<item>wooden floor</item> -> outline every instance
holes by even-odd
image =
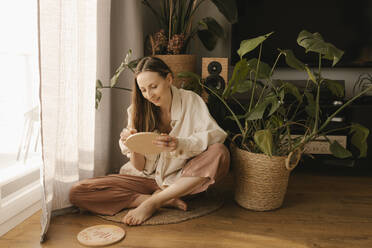
[[[234,203],[231,192],[227,191],[229,196],[223,208],[209,215],[182,223],[169,225],[130,227],[121,225],[127,232],[126,238],[112,247],[159,247],[163,248],[190,247],[194,248],[203,247],[229,247],[298,248],[342,247],[353,248],[367,248],[372,247],[372,176],[331,176],[317,173],[298,172],[294,171],[291,176],[288,190],[283,207],[277,210],[268,212],[257,212],[245,210]],[[99,218],[88,214],[71,214],[54,218],[49,229],[48,239],[43,245],[39,245],[40,223],[40,211],[0,238],[0,247],[32,248],[37,247],[61,247],[65,248],[80,247],[76,239],[77,233],[84,228],[97,224],[110,223]]]

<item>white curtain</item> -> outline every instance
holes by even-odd
[[[68,197],[69,190],[74,183],[85,178],[104,175],[110,171],[117,171],[123,163],[124,158],[120,151],[117,141],[121,130],[126,122],[126,110],[130,101],[130,93],[105,90],[98,110],[95,110],[95,80],[99,79],[107,85],[111,76],[124,57],[129,48],[133,49],[134,59],[143,56],[143,43],[145,34],[153,30],[156,23],[151,13],[137,0],[38,0],[39,6],[39,39],[41,119],[43,156],[44,164],[41,170],[42,194],[41,241],[45,240],[47,230],[52,216],[57,212],[71,206]],[[120,79],[121,86],[130,87],[133,80],[132,74],[128,71]]]
[[[84,178],[92,177],[94,173],[94,139],[95,117],[95,82],[97,75],[97,0],[39,0],[39,39],[41,117],[43,158],[44,164],[41,170],[42,196],[42,236],[40,240],[44,240],[49,224],[52,211],[71,206],[68,199],[69,190],[74,183]]]

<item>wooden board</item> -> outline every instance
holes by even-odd
[[[131,151],[139,153],[144,155],[157,154],[161,153],[164,149],[164,148],[156,146],[156,145],[152,143],[160,134],[151,132],[139,132],[141,133],[136,133],[132,135],[130,135],[124,143]]]
[[[113,225],[96,225],[87,228],[81,231],[77,236],[78,241],[83,245],[93,247],[109,245],[117,242],[123,239],[125,235],[125,231],[121,228],[117,226]]]

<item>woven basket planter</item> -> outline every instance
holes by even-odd
[[[235,178],[235,201],[241,206],[247,209],[258,211],[264,211],[273,210],[281,207],[286,193],[290,171],[293,167],[287,169],[286,162],[287,157],[269,156],[262,154],[253,153],[240,149],[235,146],[231,146]]]
[[[173,84],[177,87],[179,88],[183,85],[187,83],[187,79],[179,78],[177,78],[177,74],[181,72],[185,72],[188,71],[196,73],[196,55],[180,54],[182,55],[155,55],[155,57],[157,57],[161,59],[169,66],[172,71],[174,75],[174,80]]]

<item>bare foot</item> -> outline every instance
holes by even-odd
[[[146,201],[142,203],[135,209],[129,211],[123,218],[123,222],[128,225],[139,225],[141,224],[148,219],[155,213],[157,209],[156,205],[149,201]]]
[[[170,207],[179,209],[185,211],[187,210],[187,204],[182,200],[178,198],[174,198],[176,199],[172,199],[166,202],[163,206],[166,207]]]
[[[176,208],[185,211],[187,210],[187,205],[184,201],[179,198],[175,198],[166,202],[161,206],[163,207],[167,207]],[[160,189],[156,191],[152,194],[156,194],[162,191]]]

